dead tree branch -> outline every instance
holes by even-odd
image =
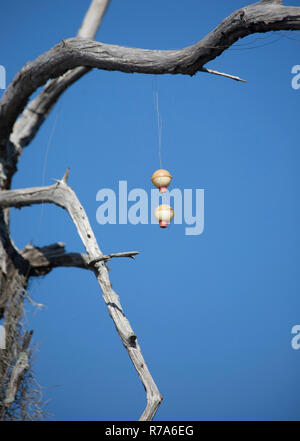
[[[85,269],[90,269],[89,260],[87,255],[83,253],[66,253],[65,248],[65,244],[61,243],[57,243],[43,247],[39,247],[28,244],[24,249],[20,251],[21,256],[28,262],[29,276],[39,276],[47,274],[53,269],[59,267],[75,267]]]
[[[107,255],[104,255],[90,261],[89,265],[92,266],[97,262],[104,261],[108,261],[112,258],[127,257],[134,259],[137,254],[140,254],[136,251],[132,251],[134,252],[125,252],[115,253]]]
[[[60,77],[49,81],[40,94],[33,100],[29,104],[24,110],[22,114],[15,124],[12,131],[10,139],[13,145],[18,146],[18,152],[31,142],[38,130],[49,114],[53,107],[64,91],[80,78],[91,70],[91,68],[81,66],[69,71],[68,71]],[[81,26],[77,34],[77,38],[82,38],[93,39],[95,36],[100,26],[107,8],[111,0],[93,0],[85,16]]]
[[[68,212],[76,227],[79,235],[85,247],[90,262],[93,262],[93,270],[95,274],[102,291],[104,300],[106,304],[110,315],[114,322],[118,333],[145,388],[147,396],[147,406],[140,419],[141,420],[152,420],[162,399],[162,397],[150,373],[142,354],[136,335],[132,329],[128,320],[124,313],[118,296],[112,288],[107,269],[104,260],[98,259],[107,257],[101,251],[91,227],[87,216],[75,193],[66,183],[66,178],[58,181],[54,186],[31,188],[19,190],[5,190],[0,192],[0,205],[2,208],[15,207],[19,208],[35,204],[46,203],[51,203],[63,208]],[[126,254],[132,256],[138,252],[131,252]],[[109,257],[118,257],[113,254]]]
[[[300,29],[300,7],[284,7],[281,0],[263,0],[235,11],[199,42],[183,49],[166,51],[129,48],[100,43],[93,40],[110,0],[93,0],[76,38],[64,40],[32,62],[27,63],[16,76],[0,101],[0,188],[10,189],[11,179],[17,168],[17,163],[25,145],[29,144],[61,95],[68,87],[93,68],[150,74],[178,74],[193,75],[197,72],[205,72],[230,78],[242,82],[241,78],[206,68],[205,65],[220,55],[239,39],[251,34],[272,31]],[[136,337],[123,311],[117,294],[113,291],[108,276],[107,261],[114,257],[133,257],[137,252],[118,253],[105,255],[101,253],[85,213],[73,190],[67,186],[67,172],[63,179],[53,186],[22,190],[6,191],[0,192],[0,204],[3,208],[0,212],[0,284],[1,290],[0,317],[4,312],[7,299],[15,300],[16,306],[6,318],[8,333],[11,337],[17,333],[17,318],[21,315],[24,294],[29,276],[45,274],[57,266],[73,266],[93,270],[101,287],[107,307],[123,343],[145,387],[147,395],[147,406],[140,420],[152,420],[162,398],[145,363]],[[27,247],[19,253],[10,238],[8,208],[12,206],[20,207],[44,202],[53,203],[68,211],[87,250],[87,254],[65,253],[64,248],[58,244],[46,247]],[[8,404],[16,394],[15,386],[27,368],[26,353],[19,344],[19,339],[18,344],[12,343],[17,349],[17,356],[13,363],[11,358],[7,359],[7,365],[11,364],[12,372],[0,363],[0,376],[4,385],[10,380],[10,385],[4,394]],[[44,90],[26,107],[29,98],[38,88],[46,84]],[[1,386],[2,398],[5,387]]]
[[[4,406],[10,406],[14,402],[18,387],[23,375],[24,371],[29,368],[29,363],[28,356],[26,351],[30,343],[33,332],[33,330],[29,331],[31,332],[26,331],[23,343],[22,350],[19,354],[18,359],[15,365],[12,370],[11,376],[6,390],[6,394],[4,402]]]
[[[93,0],[85,16],[81,26],[77,34],[78,38],[89,38],[89,39],[93,38],[97,32],[102,21],[108,6],[111,0]]]
[[[196,44],[180,50],[150,50],[124,47],[97,42],[89,39],[75,38],[64,40],[32,62],[27,63],[20,71],[7,89],[0,103],[0,131],[2,140],[10,134],[17,117],[23,109],[32,93],[50,78],[57,78],[69,70],[81,66],[109,70],[115,70],[129,73],[164,74],[180,74],[193,75],[197,72],[202,70],[205,64],[219,56],[239,39],[254,33],[283,30],[300,30],[300,7],[294,7],[282,6],[280,1],[270,0],[256,3],[235,11],[206,36]]]
[[[39,247],[28,244],[24,249],[20,251],[20,255],[28,262],[29,276],[39,276],[47,274],[53,269],[59,267],[72,267],[91,270],[96,262],[101,262],[99,261],[107,262],[113,258],[127,257],[135,259],[135,256],[139,254],[137,251],[114,253],[108,255],[104,255],[90,261],[88,255],[83,253],[66,253],[64,243],[57,243],[42,247]]]

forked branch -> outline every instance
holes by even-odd
[[[31,188],[20,190],[6,190],[0,192],[0,207],[4,208],[13,207],[19,208],[35,204],[48,203],[54,204],[63,208],[68,212],[76,227],[78,233],[85,247],[88,257],[90,263],[93,262],[93,270],[95,274],[102,291],[104,300],[106,304],[110,315],[114,322],[118,333],[145,388],[147,396],[147,405],[140,419],[141,420],[152,420],[162,399],[161,395],[151,375],[144,359],[136,336],[123,310],[118,296],[112,288],[105,262],[109,257],[122,257],[119,255],[105,255],[101,252],[87,216],[75,193],[67,184],[65,175],[63,179],[59,180],[54,186]],[[131,252],[127,253],[119,253],[130,255],[129,257],[133,257],[138,252]]]

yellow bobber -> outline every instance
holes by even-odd
[[[154,215],[157,220],[159,223],[161,228],[167,228],[168,223],[170,223],[174,216],[174,210],[168,205],[163,204],[163,205],[158,206],[154,211]]]
[[[163,193],[167,191],[167,187],[170,185],[172,178],[171,174],[166,170],[162,169],[159,169],[154,172],[151,179],[153,185],[160,189],[160,192]]]

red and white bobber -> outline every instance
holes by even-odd
[[[159,223],[161,228],[167,228],[168,223],[170,223],[174,216],[174,210],[168,205],[163,204],[159,206],[154,210],[154,215],[155,217]]]
[[[151,179],[152,183],[158,188],[159,188],[161,193],[167,192],[167,187],[170,185],[172,178],[171,174],[166,170],[162,169],[159,169],[154,172]]]

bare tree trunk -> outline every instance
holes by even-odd
[[[21,329],[20,323],[23,313],[23,303],[29,279],[32,275],[39,275],[44,274],[56,266],[74,266],[87,267],[84,257],[74,253],[66,258],[65,253],[62,259],[56,255],[49,257],[49,252],[43,250],[49,263],[43,265],[43,260],[39,259],[40,265],[34,265],[28,254],[28,250],[22,255],[14,246],[9,234],[9,209],[0,209],[0,319],[4,317],[4,325],[6,333],[6,348],[0,351],[0,419],[15,419],[18,412],[9,410],[15,399],[19,388],[27,389],[26,381],[22,383],[22,375],[16,383],[11,378],[16,374],[14,370],[24,346],[24,340],[26,336]],[[32,104],[30,109],[25,109],[22,116],[15,125],[14,130],[9,137],[3,140],[1,129],[0,131],[0,176],[0,190],[10,188],[12,176],[17,170],[16,164],[24,146],[29,144],[61,94],[72,84],[91,69],[90,68],[81,67],[68,72],[61,78],[51,81]],[[93,38],[98,30],[110,0],[93,0],[77,34],[78,38]],[[10,395],[10,400],[6,399],[8,390],[13,391]],[[24,403],[20,402],[19,407],[24,409]],[[28,350],[28,344],[23,351]]]

